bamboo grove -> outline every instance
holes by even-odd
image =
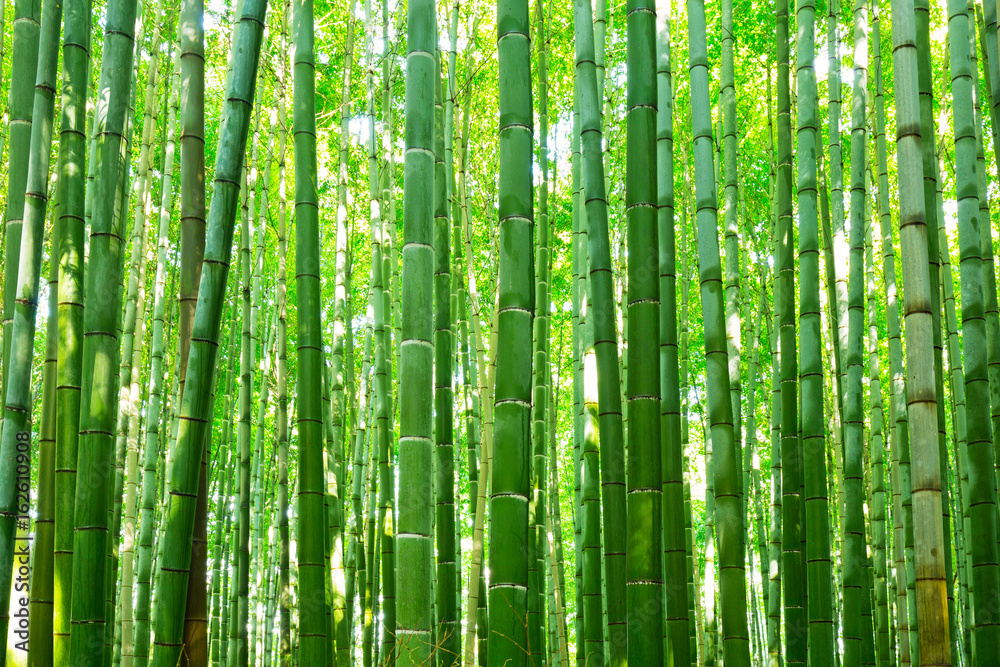
[[[994,232],[1000,156],[1000,34],[996,0],[774,0],[595,0],[408,0],[3,0],[0,8],[0,181],[4,186],[0,503],[0,666],[604,667],[647,666],[989,666],[1000,660],[1000,324]]]

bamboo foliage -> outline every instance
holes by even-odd
[[[630,1],[388,3],[243,2],[221,10],[200,0],[16,1],[0,18],[0,183],[6,184],[0,509],[0,564],[7,665],[480,665],[974,665],[996,653],[998,436],[1000,361],[990,188],[997,148],[1000,78],[996,2],[948,2],[946,15],[922,0],[895,0],[890,45],[880,2],[771,4]],[[215,161],[212,192],[205,192],[205,156]],[[237,214],[240,228],[237,271],[230,271]]]

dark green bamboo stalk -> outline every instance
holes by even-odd
[[[533,111],[530,70],[529,17],[528,1],[498,2],[499,114],[499,254],[497,330],[498,343],[495,397],[496,460],[506,463],[492,468],[489,536],[489,666],[525,667],[530,652],[524,620],[527,612],[528,554],[518,545],[527,544],[529,515],[531,360],[532,319],[535,313],[533,242],[534,223],[532,189],[532,161]]]
[[[878,350],[879,337],[876,283],[875,279],[873,233],[872,227],[868,226],[865,233],[866,241],[865,253],[866,277],[869,372],[869,392],[871,411],[871,482],[873,503],[871,508],[873,548],[872,556],[875,570],[875,600],[876,604],[875,629],[876,664],[887,667],[892,659],[889,644],[890,636],[886,561],[886,514],[883,425],[884,419],[879,357]],[[869,163],[869,185],[871,180]]]
[[[361,389],[358,399],[358,412],[360,416],[355,435],[355,446],[353,455],[352,510],[354,517],[350,538],[351,548],[355,554],[356,560],[355,579],[347,582],[348,588],[347,597],[352,607],[356,592],[358,599],[358,605],[362,613],[360,621],[364,622],[365,594],[368,577],[363,526],[363,485],[368,474],[368,465],[369,459],[366,455],[366,440],[368,420],[368,401],[371,377],[372,327],[369,323],[365,328],[361,380]],[[374,321],[374,290],[370,290],[367,315],[370,320]]]
[[[590,274],[591,229],[590,216],[603,216],[606,230],[607,209],[601,152],[600,105],[597,89],[597,71],[589,2],[574,0],[574,39],[576,51],[576,102],[578,107],[580,152],[579,163],[578,222],[577,245],[574,249],[574,258],[579,257],[578,279],[580,334],[577,340],[582,392],[580,397],[582,429],[579,520],[582,525],[580,552],[582,595],[583,637],[583,651],[578,638],[577,658],[587,665],[603,666],[605,660],[603,602],[600,528],[601,524],[599,434],[596,358],[594,348],[594,320],[597,315],[591,308],[593,295]],[[590,204],[590,194],[600,194],[595,204]]]
[[[252,572],[252,577],[248,576],[248,593],[249,627],[247,640],[250,664],[257,664],[258,651],[256,638],[260,629],[261,604],[260,596],[266,592],[262,578],[265,565],[262,561],[266,558],[265,528],[262,524],[266,512],[263,506],[264,499],[271,495],[266,490],[270,480],[271,467],[264,464],[262,460],[265,454],[264,443],[265,419],[269,403],[270,385],[269,378],[276,333],[275,321],[276,311],[267,317],[265,328],[267,338],[262,351],[263,355],[259,364],[261,383],[257,398],[258,409],[254,426],[253,448],[255,461],[254,468],[256,472],[251,482],[253,493],[253,513],[254,521],[249,562]]]
[[[825,195],[827,183],[823,174],[824,234],[829,234],[830,261],[828,265],[828,290],[831,338],[834,363],[836,403],[837,408],[833,420],[840,432],[836,435],[835,460],[843,458],[844,386],[847,381],[846,359],[849,328],[848,305],[848,259],[849,251],[848,230],[845,225],[843,144],[842,139],[842,59],[840,25],[842,12],[839,0],[831,0],[827,6],[828,91],[829,200]],[[842,496],[838,501],[838,513],[843,514]],[[819,159],[822,166],[822,155]]]
[[[561,331],[557,357],[557,374],[554,378],[550,396],[552,408],[549,415],[549,436],[548,441],[549,455],[550,495],[549,512],[547,516],[547,531],[552,537],[552,548],[550,562],[555,611],[555,643],[553,650],[558,651],[560,667],[569,667],[569,651],[565,599],[566,594],[560,502],[560,484],[558,460],[556,446],[556,436],[560,390],[562,377],[561,360],[565,357]]]
[[[724,266],[727,350],[735,440],[738,456],[742,449],[742,422],[741,411],[742,399],[740,293],[739,212],[740,191],[738,177],[738,163],[739,153],[737,131],[737,108],[735,81],[733,18],[732,0],[724,0],[721,7],[722,39],[720,93],[722,159],[722,175],[724,216]],[[746,492],[740,479],[740,492],[742,498]],[[745,509],[741,516],[746,517]]]
[[[139,416],[141,396],[140,374],[141,370],[146,307],[145,290],[147,226],[153,159],[150,149],[155,131],[154,110],[156,106],[161,31],[168,20],[162,19],[163,1],[158,0],[153,15],[153,36],[150,43],[138,175],[135,187],[140,199],[136,202],[131,265],[139,269],[130,271],[125,318],[125,339],[123,347],[126,351],[131,347],[132,357],[129,361],[129,377],[121,376],[121,394],[127,396],[122,412],[119,416],[119,438],[125,435],[127,456],[126,469],[126,497],[122,527],[123,537],[120,610],[121,658],[125,667],[131,667],[134,653],[134,623],[133,592],[135,576],[135,560],[139,464]],[[164,71],[164,81],[172,78],[172,63],[168,58]],[[129,340],[129,328],[133,333]]]
[[[369,418],[374,426],[366,433],[368,442],[366,467],[367,473],[367,508],[365,537],[366,583],[364,591],[363,640],[363,667],[370,667],[378,662],[376,654],[379,648],[375,640],[378,612],[379,574],[380,564],[376,556],[378,537],[376,525],[376,510],[378,479],[378,443],[379,431],[377,421],[378,398],[377,391],[377,378],[373,377],[370,389]],[[379,301],[377,290],[371,290],[373,303]],[[376,372],[372,363],[374,376]]]
[[[584,330],[586,311],[583,307],[586,292],[583,265],[582,217],[583,213],[581,171],[580,119],[579,108],[579,81],[574,76],[574,103],[572,117],[573,122],[571,139],[572,271],[571,293],[572,301],[573,452],[574,478],[574,495],[571,515],[574,528],[574,554],[575,558],[574,579],[576,594],[575,599],[577,611],[574,626],[576,639],[574,653],[576,667],[584,667],[586,658],[583,646],[585,614],[583,586],[582,473],[585,410],[583,390]]]
[[[770,433],[770,512],[768,524],[767,570],[766,638],[768,667],[780,667],[782,654],[780,642],[782,537],[781,528],[782,505],[781,472],[781,398],[780,365],[778,355],[778,335],[780,324],[777,308],[778,269],[777,258],[778,241],[776,196],[777,192],[777,167],[774,150],[775,143],[772,103],[771,68],[769,64],[767,72],[768,150],[769,163],[768,214],[771,227],[770,248],[773,265],[767,281],[774,295],[772,310],[767,320],[769,347],[771,362]]]
[[[298,490],[297,557],[300,583],[298,597],[300,643],[297,656],[301,664],[325,664],[327,635],[324,607],[324,525],[323,432],[321,412],[322,358],[321,300],[319,270],[320,262],[316,168],[315,68],[314,55],[313,0],[292,0],[293,79],[294,93],[293,129],[295,148],[295,203],[298,330],[297,347],[298,372],[296,386],[299,440],[298,467],[300,477]]]
[[[181,249],[179,291],[179,396],[183,396],[189,363],[191,342],[203,260],[206,246],[205,161],[205,93],[204,0],[183,0],[180,11],[180,39],[181,85],[179,150],[181,166],[180,245]],[[207,563],[207,510],[208,506],[207,447],[205,443],[197,494],[194,536],[192,542],[190,571],[194,576],[188,578],[183,639],[188,648],[187,654],[196,665],[206,659],[208,649],[205,644],[207,605],[204,582]]]
[[[716,530],[713,443],[710,424],[703,412],[699,416],[704,432],[704,461],[706,482],[704,499],[705,507],[704,529],[705,537],[704,576],[701,628],[704,647],[703,652],[706,667],[716,667],[719,661],[719,641],[720,631],[718,617],[717,583],[718,551]]]
[[[54,521],[55,487],[55,418],[56,414],[55,391],[58,326],[57,313],[58,263],[50,259],[48,282],[48,307],[46,327],[46,348],[43,373],[42,408],[39,432],[37,517],[35,523],[37,555],[31,571],[28,657],[29,665],[45,666],[53,663],[53,643],[52,636]],[[53,201],[51,216],[53,222],[58,221],[58,201]],[[53,230],[52,239],[59,235]]]
[[[251,430],[251,411],[254,375],[253,371],[252,318],[250,229],[247,202],[247,170],[244,164],[240,171],[239,197],[241,202],[239,259],[238,263],[241,312],[241,329],[237,440],[237,450],[239,458],[239,483],[237,525],[234,534],[233,553],[236,560],[231,595],[231,610],[232,620],[229,630],[229,667],[247,664],[249,653],[247,633],[249,603],[250,495],[253,485],[251,462],[252,455]]]
[[[465,261],[464,247],[466,241],[464,231],[468,222],[468,201],[466,195],[466,175],[469,168],[469,145],[471,94],[466,94],[463,103],[462,127],[457,164],[457,188],[455,192],[457,203],[457,236],[453,234],[455,244],[456,270],[460,283],[458,287],[459,317],[459,340],[462,347],[462,357],[468,453],[468,471],[470,483],[468,512],[475,528],[477,509],[481,502],[485,512],[485,493],[488,481],[488,472],[484,467],[485,453],[482,447],[482,396],[479,385],[480,379],[485,377],[486,369],[480,367],[473,330],[478,330],[478,316],[473,318],[473,310],[467,285],[474,272],[474,263]],[[482,544],[480,541],[478,557],[471,566],[466,609],[467,629],[463,640],[464,654],[462,662],[464,667],[471,667],[475,660],[476,629],[480,621],[485,622],[485,599],[481,599],[479,582],[482,572]],[[478,566],[479,576],[472,578],[471,571]],[[485,516],[480,516],[480,537]],[[471,73],[466,80],[472,82]],[[478,617],[482,608],[483,618]],[[456,215],[454,206],[452,216]]]
[[[652,0],[640,0],[629,4],[627,12],[628,55],[627,60],[628,86],[627,131],[626,210],[628,225],[628,250],[629,372],[627,386],[630,427],[628,431],[628,492],[626,558],[628,662],[634,664],[661,664],[664,659],[663,627],[662,516],[661,420],[660,327],[661,321],[660,302],[657,176],[658,158],[656,149],[657,111],[657,79],[651,75],[656,70],[656,13]]]
[[[352,1],[345,38],[344,68],[341,75],[340,128],[337,182],[337,209],[335,235],[334,295],[331,368],[332,384],[332,440],[326,444],[334,459],[343,459],[343,450],[350,437],[348,421],[348,409],[350,398],[345,391],[345,341],[350,331],[345,315],[347,300],[348,231],[347,214],[348,123],[350,114],[350,87],[353,71],[356,24],[354,6]],[[349,632],[336,643],[339,658],[350,659],[350,641],[353,616],[353,600],[346,594],[343,599],[344,615],[338,626]],[[347,594],[353,577],[350,559],[349,545],[343,538],[344,530],[339,535],[342,567],[330,573],[332,577],[341,576],[340,588]],[[328,479],[335,479],[338,502],[333,511],[339,513],[342,525],[346,517],[344,500],[347,490],[344,484],[346,463],[342,461],[336,470],[328,471]]]
[[[697,604],[699,597],[699,568],[695,566],[694,532],[691,499],[691,449],[689,419],[689,352],[690,330],[689,320],[690,308],[691,274],[689,270],[691,256],[688,241],[688,217],[692,203],[688,151],[682,143],[682,152],[683,191],[688,195],[681,198],[681,247],[685,248],[680,267],[681,284],[679,373],[682,400],[681,405],[681,432],[680,437],[683,470],[686,474],[683,483],[685,546],[685,564],[688,594],[689,653],[693,661],[703,649],[703,642],[701,637],[700,608]]]
[[[1000,358],[1000,325],[997,321],[995,268],[992,245],[992,223],[988,190],[988,179],[983,136],[983,125],[981,115],[980,90],[978,86],[978,76],[973,76],[974,124],[977,146],[977,185],[979,205],[979,226],[983,256],[984,289],[986,317],[987,359],[990,388],[991,413],[993,417],[993,432],[994,456],[996,456],[997,424],[996,416],[1000,410],[994,389],[995,380],[1000,383],[1000,373],[995,373],[994,359]],[[970,479],[969,464],[967,456],[960,460],[962,468],[963,516],[968,544],[972,534],[972,518],[968,483]],[[978,72],[975,32],[970,29],[970,56],[972,73]],[[974,576],[967,576],[970,599],[975,599]],[[967,565],[971,571],[972,546],[966,548]],[[972,634],[967,620],[965,626],[965,636]],[[987,92],[989,91],[991,78],[985,76]],[[997,133],[993,131],[993,141],[997,142]],[[988,68],[988,63],[984,53],[983,62]],[[982,27],[981,14],[979,14],[979,27]],[[973,8],[968,11],[972,21]],[[971,652],[971,640],[967,652]]]
[[[205,115],[204,90],[205,86],[204,17],[204,0],[184,0],[180,6],[179,26],[181,83],[179,151],[180,157],[181,228],[180,243],[181,264],[179,296],[180,314],[178,333],[181,364],[179,382],[183,394],[190,343],[205,246]]]
[[[782,470],[781,463],[781,414],[782,402],[778,332],[780,324],[777,308],[775,308],[770,322],[769,335],[771,346],[771,372],[772,376],[770,422],[771,432],[770,445],[771,471],[771,508],[769,534],[768,560],[769,564],[768,595],[768,635],[767,639],[768,667],[780,667],[782,663],[782,650],[780,633],[782,600],[782,565],[783,537],[781,520],[783,516]],[[777,271],[772,281],[772,287],[777,288]],[[777,238],[773,246],[777,248]]]
[[[781,441],[780,445],[782,502],[781,507],[782,552],[781,575],[783,589],[785,636],[785,661],[790,665],[806,664],[807,634],[805,599],[805,577],[801,547],[804,536],[803,498],[800,491],[802,484],[799,432],[795,321],[794,259],[795,231],[792,221],[792,171],[791,98],[789,86],[789,47],[788,2],[778,0],[776,45],[777,73],[777,244],[775,308],[779,324],[777,332],[779,340],[781,396]]]
[[[998,313],[996,279],[996,267],[992,245],[992,216],[987,216],[980,221],[980,232],[983,239],[984,283],[987,335],[987,358],[990,389],[993,444],[997,479],[1000,479],[1000,399],[1000,348],[1000,317]],[[1000,94],[992,91],[1000,91],[1000,61],[996,25],[996,0],[983,0],[982,6],[986,19],[983,59],[984,80],[989,108],[992,139],[995,160],[1000,159],[1000,134],[996,130],[1000,113]],[[980,31],[983,26],[983,16],[979,14]]]
[[[232,355],[226,374],[225,395],[226,417],[220,444],[221,474],[216,489],[215,524],[215,549],[212,573],[212,608],[210,633],[211,645],[210,658],[213,664],[219,665],[228,663],[222,657],[223,645],[228,649],[228,643],[223,628],[226,624],[221,617],[228,612],[228,599],[227,595],[229,567],[228,554],[230,519],[231,515],[229,505],[235,477],[235,466],[229,466],[229,450],[232,449],[234,379],[236,363],[236,355]],[[237,329],[236,310],[233,306],[229,327],[230,331],[228,349],[234,349]],[[224,566],[225,572],[219,572]]]
[[[815,4],[808,1],[797,4],[798,39],[796,46],[798,57],[797,85],[798,101],[798,203],[801,358],[799,380],[801,391],[801,467],[804,492],[804,504],[806,579],[815,584],[807,588],[808,653],[811,664],[833,666],[835,643],[833,587],[825,583],[832,581],[826,455],[820,302],[818,194],[815,155],[819,149],[816,80],[814,63],[815,23]]]
[[[433,157],[434,137],[433,108],[435,55],[435,0],[411,0],[408,6],[406,77],[406,144],[404,158],[404,214],[402,339],[400,357],[400,431],[399,454],[400,488],[397,544],[399,559],[398,572],[407,574],[399,582],[395,637],[400,667],[429,664],[431,652],[431,574],[433,539],[431,535],[432,415],[433,349],[432,342],[433,200],[427,193],[433,192]]]
[[[395,659],[395,640],[392,634],[396,626],[395,519],[395,472],[390,460],[393,452],[392,409],[391,314],[391,269],[388,263],[386,231],[379,199],[374,112],[374,58],[370,50],[368,56],[369,106],[369,174],[370,226],[372,234],[372,284],[375,320],[374,325],[375,389],[377,398],[376,431],[378,438],[378,502],[379,506],[377,527],[380,546],[380,562],[382,573],[382,661],[390,665]],[[369,2],[366,7],[372,32],[369,33],[369,49],[374,42],[374,21],[370,21],[371,11]]]

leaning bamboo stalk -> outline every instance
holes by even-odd
[[[173,667],[179,659],[183,640],[183,628],[177,628],[173,621],[182,615],[187,596],[191,543],[203,466],[207,424],[211,406],[204,398],[213,385],[218,337],[231,258],[236,196],[250,122],[250,103],[254,96],[259,55],[263,36],[264,3],[257,0],[245,0],[241,17],[241,27],[234,39],[233,50],[237,55],[235,66],[243,73],[228,85],[219,144],[225,148],[217,155],[215,189],[209,216],[211,233],[207,235],[206,258],[199,287],[199,311],[195,317],[191,351],[181,404],[179,429],[168,476],[170,494],[162,541],[169,545],[159,566],[161,593],[157,607],[154,664]]]
[[[968,501],[971,512],[971,529],[970,538],[973,587],[973,638],[977,655],[1000,654],[1000,626],[987,620],[1000,603],[1000,572],[998,568],[996,539],[992,539],[997,520],[997,494],[989,471],[994,462],[994,436],[988,406],[991,401],[989,380],[987,303],[985,283],[984,249],[980,230],[991,222],[980,219],[979,184],[976,155],[981,145],[977,139],[973,101],[973,77],[979,74],[972,70],[969,36],[972,31],[966,4],[960,0],[949,0],[948,9],[950,67],[952,74],[953,119],[962,297],[962,328],[964,354],[960,357],[949,348],[949,361],[960,368],[959,359],[964,361],[965,401],[957,425],[966,427],[967,449],[969,473]],[[955,327],[953,295],[949,311],[950,326]],[[951,286],[950,271],[944,276],[946,297]],[[947,257],[948,245],[940,245],[943,258]]]
[[[49,0],[44,7],[41,31],[29,21],[20,22],[18,37],[34,29],[34,42],[41,45],[32,53],[18,54],[22,69],[19,96],[11,96],[19,111],[28,113],[12,129],[25,143],[12,144],[7,216],[8,252],[17,254],[15,260],[6,262],[4,317],[11,317],[13,321],[4,321],[4,347],[2,397],[3,413],[1,455],[4,463],[0,472],[0,612],[0,636],[8,637],[9,609],[23,610],[29,603],[29,596],[21,584],[12,586],[13,573],[26,564],[26,556],[15,544],[28,538],[28,523],[21,518],[29,510],[18,502],[25,496],[19,490],[24,483],[24,468],[31,469],[31,383],[45,221],[48,198],[50,151],[62,4],[60,0]],[[33,95],[30,83],[33,79],[35,83]],[[13,604],[8,604],[13,590]]]

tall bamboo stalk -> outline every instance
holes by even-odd
[[[630,422],[628,437],[627,485],[628,491],[626,561],[628,623],[628,661],[633,664],[661,664],[664,659],[663,627],[662,518],[661,409],[662,383],[659,351],[661,336],[657,176],[657,79],[648,75],[656,70],[656,18],[654,2],[648,0],[631,4],[627,13],[628,55],[626,64],[628,77],[626,199],[628,258],[628,306],[629,328],[627,393]]]
[[[428,664],[431,653],[431,569],[433,540],[431,534],[432,369],[433,349],[432,342],[433,205],[433,161],[434,133],[433,115],[435,52],[435,0],[413,0],[408,4],[406,78],[406,144],[404,156],[404,215],[402,336],[400,358],[400,430],[399,455],[400,487],[397,544],[398,572],[406,572],[407,585],[399,587],[395,637],[400,667]]]
[[[709,64],[705,36],[704,3],[699,0],[688,0],[689,65],[692,82],[692,131],[699,240],[698,249],[702,303],[705,325],[705,349],[708,386],[708,419],[714,451],[714,487],[720,548],[719,557],[723,650],[726,664],[732,667],[750,664],[744,557],[745,536],[743,531],[742,506],[739,493],[741,469],[736,445],[725,335],[722,272],[719,254],[717,219],[717,201],[714,177],[708,77]]]
[[[907,417],[911,426],[913,519],[915,542],[915,569],[922,574],[916,583],[916,603],[920,619],[919,645],[921,665],[951,664],[947,594],[943,550],[940,466],[937,436],[937,402],[933,366],[934,332],[931,312],[931,284],[927,269],[927,227],[924,204],[920,120],[918,101],[916,34],[911,0],[893,0],[894,71],[897,119],[897,160],[900,189],[900,225],[901,245],[908,250],[903,255],[904,284],[903,306],[907,336],[906,357],[908,373],[906,392]]]
[[[660,388],[662,395],[661,414],[664,418],[661,458],[663,555],[665,602],[665,655],[678,666],[692,663],[688,633],[688,597],[686,563],[687,553],[684,526],[683,471],[683,453],[681,445],[681,402],[679,370],[676,256],[675,237],[673,88],[670,5],[662,0],[656,3],[657,85],[657,185],[660,297]]]
[[[87,0],[68,0],[65,5],[59,160],[58,199],[60,205],[55,254],[59,267],[57,306],[60,334],[57,349],[56,484],[53,619],[53,657],[56,665],[69,661],[72,588],[74,516],[80,416],[83,318],[85,165],[88,74],[91,43],[91,3]]]
[[[863,345],[863,280],[864,231],[866,202],[865,168],[868,160],[866,122],[867,66],[867,13],[865,3],[856,1],[854,9],[854,77],[851,120],[851,186],[850,213],[847,240],[850,247],[847,292],[847,317],[848,325],[845,352],[846,380],[843,385],[844,466],[844,513],[842,529],[844,535],[843,576],[843,624],[845,647],[844,662],[848,664],[874,664],[873,628],[871,624],[871,591],[865,566],[864,469]]]
[[[112,371],[118,358],[122,261],[125,246],[123,216],[115,215],[125,166],[121,157],[127,149],[126,122],[132,79],[115,75],[118,71],[131,72],[134,57],[136,1],[122,0],[109,5],[102,60],[99,97],[109,101],[94,115],[95,174],[88,263],[84,293],[87,304],[84,321],[82,383],[78,472],[88,483],[76,486],[74,550],[80,557],[73,560],[73,599],[71,611],[71,663],[93,662],[100,665],[104,660],[107,613],[105,589],[114,583],[108,581],[107,553],[117,550],[108,548],[111,524],[115,411],[112,407],[117,383]]]
[[[518,0],[512,3],[498,2],[499,111],[501,120],[499,130],[499,243],[496,329],[498,333],[495,398],[496,459],[510,464],[491,468],[489,567],[489,666],[525,667],[531,650],[524,621],[527,612],[528,554],[518,546],[527,543],[529,518],[531,361],[532,322],[535,312],[533,249],[534,217],[532,191],[532,161],[533,113],[530,72],[529,17],[528,0]]]

